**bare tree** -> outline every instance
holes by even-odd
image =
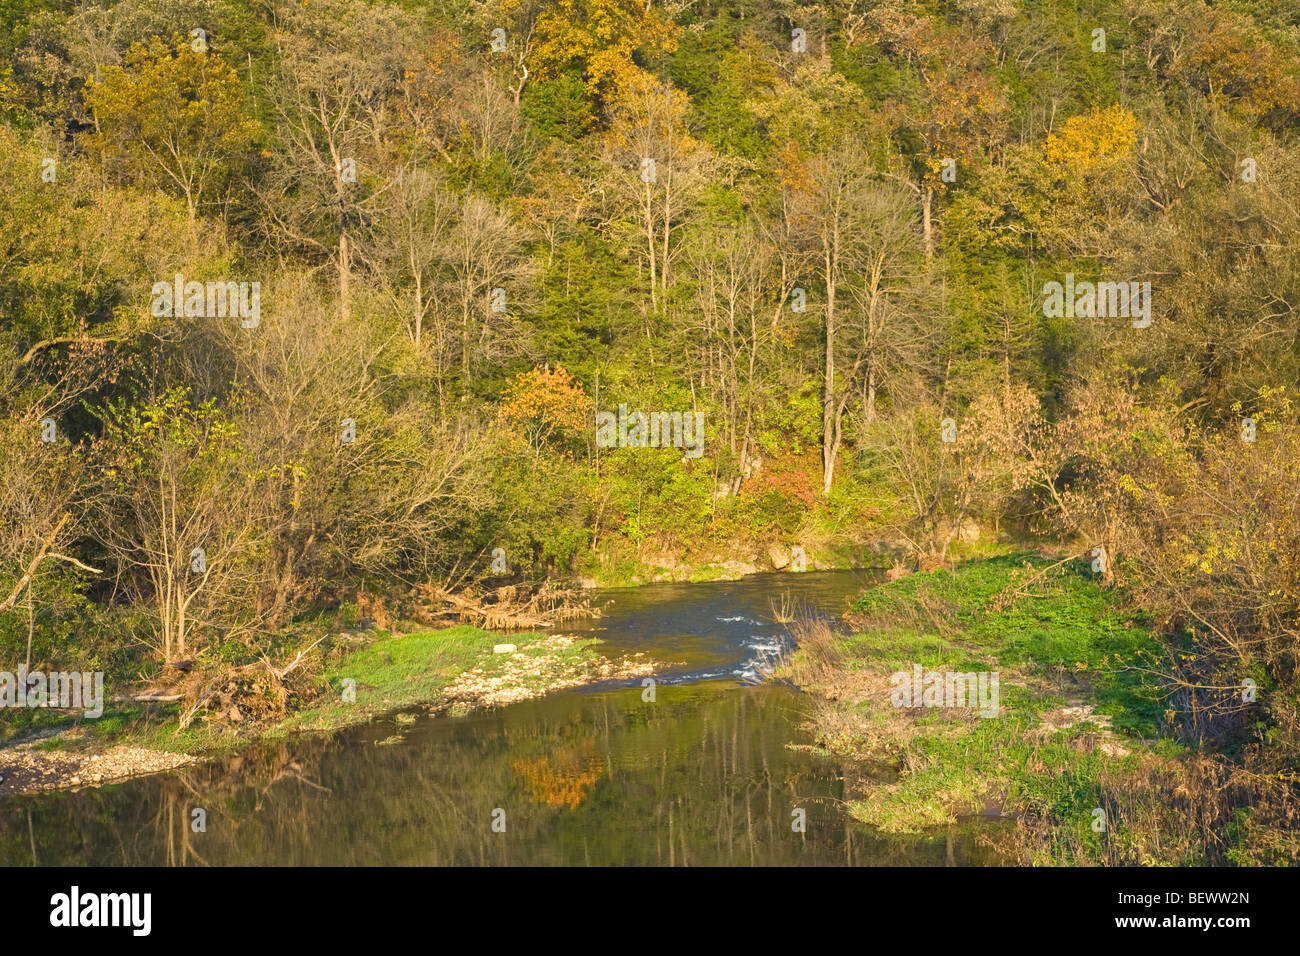
[[[460,317],[460,388],[462,400],[471,392],[477,357],[515,348],[505,333],[528,293],[525,280],[532,272],[519,241],[519,226],[508,213],[481,195],[469,192],[461,197],[456,221],[450,232],[446,252],[451,296]]]
[[[865,374],[866,415],[873,415],[875,394],[890,366],[890,345],[900,339],[890,334],[898,324],[905,281],[916,274],[911,264],[915,243],[906,209],[893,189],[878,183],[851,143],[842,141],[823,156],[810,159],[803,187],[796,192],[792,211],[798,236],[816,258],[816,270],[825,294],[823,309],[822,439],[823,495],[830,491],[843,434],[844,415],[858,391],[857,384]]]
[[[624,93],[616,107],[606,139],[611,198],[617,201],[616,217],[633,208],[638,238],[628,237],[644,265],[648,294],[647,335],[651,339],[650,318],[663,312],[672,268],[682,249],[679,236],[716,163],[705,145],[692,138],[687,125],[688,107],[684,94],[648,76],[637,76]]]
[[[336,273],[340,312],[350,317],[355,242],[372,210],[377,187],[367,181],[364,164],[386,162],[385,131],[395,110],[389,103],[408,57],[406,50],[416,34],[411,20],[394,7],[326,1],[287,11],[275,38],[282,71],[270,88],[281,140],[263,185],[258,190],[273,231],[290,245],[330,256]]]
[[[240,559],[252,549],[260,532],[254,524],[255,483],[242,473],[238,443],[227,419],[210,403],[193,406],[185,389],[174,389],[142,407],[116,406],[100,410],[105,435],[95,443],[95,458],[104,487],[92,527],[129,594],[154,610],[155,648],[167,662],[179,661],[195,649],[194,632],[211,623],[233,594],[246,590],[251,568]]]

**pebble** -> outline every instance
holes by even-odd
[[[195,762],[195,758],[186,755],[121,745],[99,753],[88,754],[57,750],[44,750],[33,743],[3,749],[0,753],[0,794],[30,792],[88,785],[176,768]]]

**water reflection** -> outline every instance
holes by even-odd
[[[289,865],[732,864],[975,864],[991,861],[962,828],[927,839],[881,837],[847,819],[841,804],[846,785],[836,764],[787,747],[801,702],[790,689],[704,683],[660,688],[654,704],[643,702],[637,687],[542,700],[463,719],[423,718],[403,729],[388,720],[330,741],[310,740],[266,748],[183,772],[95,790],[18,799],[0,808],[0,864],[46,864],[155,865],[285,864]],[[207,832],[193,833],[189,824],[195,806],[207,810]],[[791,832],[792,809],[806,810],[807,833]],[[492,832],[492,814],[505,810],[505,833]]]
[[[97,789],[0,801],[0,865],[513,865],[784,865],[977,864],[995,862],[974,836],[999,824],[980,820],[924,837],[887,838],[850,820],[842,802],[858,790],[855,770],[791,746],[808,740],[801,726],[806,699],[786,686],[743,684],[761,653],[789,638],[769,608],[788,591],[792,600],[833,615],[874,579],[847,572],[760,577],[701,585],[657,585],[605,594],[606,616],[586,627],[604,639],[613,654],[637,651],[680,663],[660,675],[654,702],[645,701],[639,683],[569,692],[463,718],[386,719],[330,739],[297,739],[173,773]],[[206,810],[206,832],[192,832],[193,809]],[[792,810],[806,813],[806,833],[792,831]],[[491,829],[495,810],[505,813],[505,833]]]

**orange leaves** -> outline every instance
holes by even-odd
[[[990,152],[1002,142],[1007,128],[1008,98],[996,73],[997,51],[988,39],[962,28],[940,25],[931,20],[878,11],[871,16],[876,34],[892,55],[910,63],[917,72],[924,91],[919,95],[903,95],[885,108],[893,123],[920,137],[931,160],[949,156],[971,162],[982,152]],[[939,176],[928,173],[924,177],[927,186],[941,190],[945,188]]]
[[[742,486],[741,495],[748,498],[757,498],[769,494],[775,494],[791,502],[798,501],[807,509],[812,509],[816,501],[816,491],[807,472],[796,468],[789,471],[763,470],[747,480]]]
[[[1285,51],[1264,38],[1245,15],[1214,9],[1195,24],[1196,32],[1190,39],[1186,53],[1177,64],[1174,72],[1187,78],[1213,97],[1224,95],[1231,97],[1254,112],[1262,114],[1278,108],[1300,113],[1300,65],[1296,62],[1294,50]]]
[[[812,192],[815,185],[814,177],[797,144],[788,141],[784,146],[777,148],[775,167],[780,179],[780,183],[783,188],[801,192]]]
[[[508,387],[498,410],[498,421],[508,427],[516,438],[531,446],[536,453],[562,439],[579,436],[593,425],[594,405],[581,386],[568,371],[558,365],[554,370],[539,365],[530,371],[517,375]]]
[[[588,740],[584,742],[581,753],[574,749],[558,750],[553,756],[514,762],[511,768],[523,778],[533,801],[539,804],[552,807],[567,807],[573,811],[590,792],[603,774],[605,765]]]

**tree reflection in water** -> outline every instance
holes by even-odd
[[[0,809],[0,862],[4,864],[189,865],[371,865],[648,864],[652,865],[969,864],[996,862],[972,839],[979,822],[922,838],[886,838],[848,819],[843,807],[845,781],[837,764],[786,746],[799,740],[801,698],[789,688],[706,683],[659,687],[657,703],[643,703],[639,688],[569,693],[460,719],[422,718],[410,726],[387,720],[328,740],[304,739],[260,748],[184,771],[109,787],[8,800]],[[191,831],[191,810],[206,809],[206,832]],[[807,811],[806,833],[791,832],[793,809]],[[506,832],[492,832],[493,809],[506,810]]]

